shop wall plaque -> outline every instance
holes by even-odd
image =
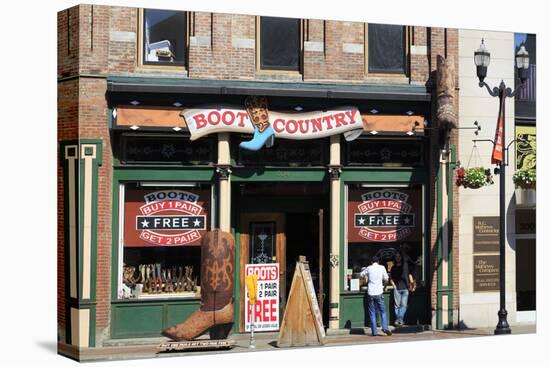
[[[500,218],[497,216],[484,216],[482,217],[473,217],[473,249],[474,253],[499,252],[499,230]]]
[[[493,291],[498,291],[500,286],[499,279],[499,272],[500,268],[499,265],[500,255],[474,255],[473,272],[474,292]]]

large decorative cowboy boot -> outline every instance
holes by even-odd
[[[262,96],[248,96],[245,100],[245,106],[250,119],[252,122],[255,128],[253,139],[249,141],[240,143],[240,147],[247,150],[256,151],[260,149],[265,145],[269,147],[273,145],[274,131],[269,122],[269,118],[267,106],[267,98]]]
[[[232,300],[234,277],[234,239],[230,233],[219,230],[213,230],[205,235],[201,244],[201,307],[188,317],[184,322],[164,330],[161,334],[176,341],[194,339],[210,329],[216,330],[210,335],[219,338],[228,333],[220,333],[220,328],[228,332],[233,321],[233,305]]]

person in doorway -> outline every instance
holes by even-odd
[[[394,325],[397,326],[404,326],[404,318],[407,308],[409,292],[414,292],[416,289],[416,285],[413,277],[410,271],[409,262],[403,259],[403,255],[398,251],[394,256],[394,264],[390,272],[390,283],[393,287],[394,303],[396,319]]]
[[[361,271],[360,276],[365,278],[367,283],[368,304],[368,308],[371,325],[371,331],[373,336],[377,336],[377,311],[380,315],[382,326],[382,331],[389,336],[393,333],[389,330],[388,321],[386,314],[383,293],[385,284],[387,284],[389,277],[385,267],[379,264],[379,258],[375,255],[372,259],[372,264]]]

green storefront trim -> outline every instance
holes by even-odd
[[[126,182],[148,181],[161,182],[203,182],[215,185],[215,168],[210,166],[192,167],[157,167],[129,166],[119,167],[115,166],[113,170],[112,210],[112,261],[111,294],[111,324],[110,333],[112,339],[131,338],[158,337],[163,329],[171,325],[181,322],[200,306],[200,298],[194,298],[137,300],[117,300],[119,251],[119,184]]]
[[[370,318],[368,312],[368,299],[366,291],[354,292],[345,291],[340,294],[341,303],[340,316],[340,328],[359,328],[370,327]],[[407,312],[405,318],[405,323],[409,325],[424,325],[429,318],[430,313],[427,306],[428,298],[428,290],[424,289],[409,293]],[[390,325],[395,321],[395,314],[393,304],[393,291],[386,291],[384,294],[384,300],[387,318]],[[381,319],[378,317],[379,323]]]
[[[437,202],[437,227],[439,231],[446,225],[443,221],[443,209],[442,200],[443,196],[444,180],[449,184],[446,186],[448,202],[447,209],[448,226],[449,230],[448,246],[448,269],[447,278],[449,281],[447,286],[443,286],[443,273],[437,269],[436,324],[436,329],[447,329],[453,326],[453,304],[454,298],[453,275],[454,271],[453,236],[454,225],[453,221],[454,207],[454,199],[453,184],[454,170],[456,167],[456,145],[452,144],[450,147],[450,161],[446,168],[447,174],[445,178],[442,173],[441,164],[438,169]],[[443,252],[443,239],[439,232],[437,236],[437,264],[441,264]],[[447,324],[443,324],[443,296],[448,296]]]
[[[158,337],[163,329],[183,321],[199,307],[201,301],[197,298],[190,299],[168,300],[157,299],[153,300],[125,301],[120,301],[112,302],[111,307],[112,318],[111,321],[111,339],[132,338]]]
[[[279,167],[245,168],[233,167],[231,178],[232,182],[277,182],[281,181],[290,182],[320,182],[326,179],[328,172],[325,167],[315,168],[297,168]]]
[[[60,157],[63,168],[64,196],[64,226],[65,240],[64,247],[66,292],[65,293],[67,318],[66,327],[66,343],[72,343],[70,312],[71,307],[81,310],[88,309],[90,313],[89,328],[89,347],[95,347],[96,343],[95,337],[96,333],[96,290],[97,268],[97,218],[98,196],[98,170],[102,163],[103,148],[101,139],[80,139],[60,142]],[[82,294],[83,266],[82,258],[83,248],[83,234],[84,203],[85,165],[81,150],[81,145],[95,145],[96,151],[92,161],[91,181],[92,186],[91,201],[90,274],[90,298],[84,298]],[[68,168],[68,164],[65,154],[65,148],[69,145],[77,145],[75,154],[78,158],[75,163],[75,185],[76,191],[74,199],[77,219],[77,232],[76,236],[77,246],[76,250],[77,262],[77,279],[75,279],[77,286],[77,299],[70,297],[69,234],[69,215]],[[84,154],[89,153],[85,150]]]
[[[354,183],[377,184],[427,184],[428,175],[425,168],[344,168],[341,174],[341,182],[340,195],[341,205],[340,228],[340,251],[339,255],[340,263],[340,305],[339,328],[348,328],[363,327],[370,325],[366,300],[365,292],[357,292],[343,291],[346,281],[345,270],[348,266],[344,262],[346,258],[345,217],[344,213],[347,209],[347,204],[345,200],[345,185]],[[409,308],[407,312],[407,320],[421,322],[428,319],[427,300],[428,295],[427,291],[417,291],[409,295]],[[389,322],[394,321],[391,317],[390,307],[393,297],[390,292],[385,292],[384,297]],[[428,258],[429,254],[425,253],[424,257]]]

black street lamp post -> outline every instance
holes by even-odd
[[[499,279],[500,287],[500,308],[498,312],[498,322],[494,331],[495,334],[510,334],[511,332],[507,319],[507,314],[505,300],[505,277],[506,221],[505,182],[505,168],[508,164],[507,159],[507,151],[505,129],[505,105],[504,101],[506,97],[514,97],[523,87],[528,75],[529,61],[529,56],[523,44],[520,48],[515,57],[520,84],[515,91],[505,85],[503,79],[499,86],[491,89],[488,84],[484,81],[490,61],[490,52],[486,49],[483,38],[480,47],[474,54],[474,61],[477,68],[477,75],[479,79],[479,87],[486,87],[490,95],[499,98],[499,118],[502,118],[501,134],[496,133],[494,144],[500,144],[502,151],[502,160],[498,162],[500,179],[500,218],[499,241],[500,263]]]

